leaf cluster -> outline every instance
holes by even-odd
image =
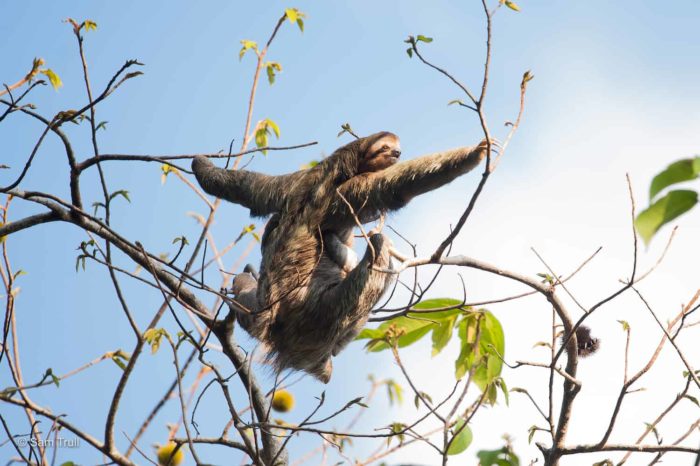
[[[645,243],[648,244],[659,229],[666,224],[693,208],[698,203],[698,193],[692,190],[684,189],[675,189],[668,191],[663,197],[658,197],[665,189],[675,184],[695,180],[700,176],[700,156],[676,161],[654,177],[650,185],[649,192],[650,205],[635,218],[635,227]]]
[[[356,340],[369,340],[364,347],[370,352],[377,352],[389,349],[393,346],[400,348],[410,346],[429,334],[431,335],[431,356],[437,356],[449,343],[456,332],[460,342],[460,351],[455,361],[455,378],[460,379],[473,370],[472,381],[483,391],[489,390],[487,400],[493,404],[496,400],[496,389],[500,387],[505,393],[505,384],[500,377],[503,364],[502,358],[505,351],[505,341],[502,326],[496,317],[486,309],[475,310],[461,305],[461,301],[447,298],[424,300],[413,307],[413,311],[385,322],[375,329],[365,329],[357,336]],[[436,312],[428,312],[433,308]]]

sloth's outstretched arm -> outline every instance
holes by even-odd
[[[291,174],[278,176],[271,176],[244,170],[229,170],[216,167],[213,163],[203,156],[198,156],[193,159],[192,169],[201,187],[209,194],[241,205],[250,209],[252,216],[265,216],[281,210],[287,200],[285,195],[302,172],[296,172]]]
[[[424,156],[396,164],[383,170],[355,177],[349,180],[340,187],[340,192],[353,208],[360,219],[372,218],[382,211],[395,210],[404,206],[414,197],[443,186],[478,166],[486,154],[486,143],[482,142],[479,146],[455,149]],[[349,217],[345,201],[341,199],[334,202],[334,218],[341,218],[345,215]]]

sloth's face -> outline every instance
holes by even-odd
[[[364,152],[360,161],[359,169],[359,173],[375,172],[385,169],[398,162],[401,152],[399,137],[391,133],[383,133],[376,141],[372,142],[368,148]]]

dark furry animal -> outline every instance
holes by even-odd
[[[595,353],[599,348],[600,344],[599,339],[592,336],[591,330],[588,326],[581,325],[576,329],[577,345],[577,353],[579,357],[587,357]]]
[[[600,340],[592,335],[592,332],[590,328],[584,325],[580,325],[575,331],[577,342],[577,349],[576,351],[579,358],[586,358],[597,352],[600,346]],[[568,343],[569,337],[565,332],[563,332],[560,339],[560,343],[563,347]],[[569,351],[565,348],[567,352]]]
[[[357,334],[367,321],[370,312],[392,280],[389,238],[379,233],[369,236],[370,245],[359,263],[350,247],[356,218],[362,223],[373,221],[384,212],[401,208],[414,197],[448,183],[478,165],[486,154],[485,142],[474,148],[462,148],[422,157],[397,164],[400,155],[399,138],[386,131],[348,143],[312,168],[281,176],[270,176],[244,170],[230,171],[217,168],[204,157],[195,157],[192,166],[198,181],[206,192],[249,208],[252,216],[272,215],[262,239],[262,261],[259,281],[250,273],[238,274],[232,286],[237,301],[251,312],[237,312],[238,323],[249,333],[267,345],[276,369],[292,368],[306,371],[325,383],[330,379],[332,368],[331,357],[338,354]]]

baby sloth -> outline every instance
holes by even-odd
[[[379,233],[371,234],[367,249],[359,262],[351,248],[352,233],[357,221],[367,223],[377,219],[382,213],[402,208],[414,197],[446,184],[477,166],[486,154],[486,142],[474,148],[461,148],[397,163],[401,153],[398,136],[388,132],[382,132],[348,143],[312,168],[281,176],[270,176],[244,170],[232,171],[217,168],[204,157],[195,157],[192,167],[199,183],[206,192],[247,207],[255,217],[274,214],[268,223],[262,241],[262,259],[259,281],[250,273],[238,274],[232,286],[237,301],[245,310],[235,308],[238,322],[245,330],[267,346],[269,357],[278,371],[287,368],[306,371],[325,384],[331,379],[332,359],[356,336],[367,321],[370,312],[392,281],[389,237]]]

